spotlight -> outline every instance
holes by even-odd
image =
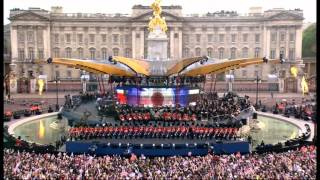
[[[164,145],[162,143],[161,145],[162,149]]]
[[[53,60],[50,56],[47,60],[48,65],[49,64],[52,63]]]
[[[154,147],[155,147],[155,144],[151,145]]]
[[[119,147],[121,147],[121,143],[119,143]]]
[[[197,143],[194,143],[195,148],[197,145]]]
[[[109,143],[111,142],[107,143],[107,147],[108,146],[112,145]]]
[[[265,56],[263,59],[263,62],[268,63],[268,60]]]
[[[173,142],[172,147],[175,148],[175,144]]]
[[[143,146],[143,144],[140,144],[141,149]]]
[[[186,147],[190,146],[188,145],[190,144],[186,143]]]

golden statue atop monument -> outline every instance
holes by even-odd
[[[151,8],[153,9],[153,18],[150,18],[150,21],[148,26],[149,28],[147,29],[151,32],[156,28],[154,27],[159,26],[163,32],[166,32],[168,28],[167,27],[166,23],[165,18],[160,16],[162,11],[162,9],[160,5],[160,1],[162,0],[154,0],[156,1],[151,4]]]

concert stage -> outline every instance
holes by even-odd
[[[250,152],[250,144],[246,141],[218,141],[214,140],[206,141],[200,140],[178,139],[108,139],[100,140],[92,140],[70,141],[66,142],[66,152],[71,153],[77,154],[86,153],[90,153],[98,155],[127,155],[133,153],[137,155],[154,156],[187,156],[190,152],[194,156],[200,156],[208,154],[209,151],[212,151],[216,154],[230,154],[238,152],[245,154]]]

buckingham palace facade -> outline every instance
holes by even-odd
[[[35,77],[46,74],[50,81],[57,76],[62,78],[79,79],[81,72],[80,70],[57,65],[40,65],[31,63],[35,59],[46,59],[50,57],[58,57],[100,60],[107,60],[110,55],[142,59],[147,58],[147,40],[149,19],[152,15],[152,9],[148,6],[134,5],[131,14],[109,14],[97,13],[93,14],[81,13],[64,13],[62,7],[52,7],[50,11],[37,8],[29,8],[28,10],[14,9],[10,10],[11,52],[12,63],[16,65],[14,72],[19,76],[27,77],[32,73]],[[284,68],[279,69],[274,65],[254,65],[241,69],[234,70],[233,73],[236,81],[252,81],[257,75],[267,82],[268,75],[277,72],[287,79],[290,75],[288,70],[291,65],[303,67],[301,63],[303,12],[299,9],[292,10],[278,9],[263,11],[260,7],[251,8],[246,15],[240,15],[234,11],[222,11],[200,15],[196,14],[183,15],[181,6],[163,6],[162,16],[165,17],[168,27],[167,34],[169,38],[168,49],[168,57],[172,60],[177,60],[195,56],[205,55],[218,59],[229,59],[253,57],[268,57],[272,59],[278,59],[280,53],[284,55],[286,61],[291,63]],[[224,75],[220,76],[219,80],[224,81]]]

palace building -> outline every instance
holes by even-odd
[[[292,79],[289,70],[291,66],[303,67],[301,55],[302,49],[303,13],[300,9],[291,10],[275,9],[264,11],[259,7],[250,8],[248,14],[241,15],[234,11],[221,11],[199,15],[195,14],[188,15],[182,14],[182,6],[162,6],[162,15],[166,20],[168,28],[167,35],[169,39],[167,53],[168,61],[175,61],[196,56],[206,56],[217,59],[230,59],[260,57],[267,57],[271,59],[278,59],[280,54],[283,54],[286,61],[286,65],[279,67],[267,64],[261,65],[254,65],[228,72],[234,74],[235,81],[253,81],[258,76],[267,83],[269,75],[277,72],[279,88],[281,92],[299,91],[299,79]],[[18,78],[22,76],[27,77],[32,76],[47,75],[48,81],[53,80],[56,76],[62,79],[80,80],[81,71],[60,65],[43,65],[33,64],[34,60],[58,57],[95,60],[100,61],[107,60],[109,56],[121,56],[139,59],[147,59],[148,55],[147,42],[149,19],[152,15],[152,9],[148,6],[134,5],[131,14],[111,14],[97,13],[93,14],[81,13],[64,13],[62,7],[52,7],[50,11],[37,8],[29,8],[28,10],[14,9],[10,10],[11,60],[13,69]],[[219,74],[216,80],[227,81],[224,74]]]

